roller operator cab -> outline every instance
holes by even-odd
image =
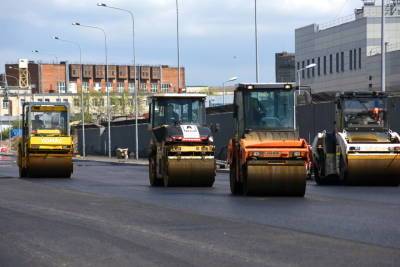
[[[336,103],[336,131],[332,133],[325,131],[318,133],[313,142],[313,170],[315,179],[318,184],[325,184],[333,182],[343,182],[349,184],[385,184],[398,186],[400,182],[399,176],[400,172],[400,139],[399,134],[391,131],[388,124],[387,117],[387,102],[388,98],[386,94],[373,92],[359,92],[355,93],[343,93],[337,96]]]
[[[232,194],[261,195],[304,196],[305,192],[308,165],[310,156],[308,145],[305,140],[300,139],[296,126],[296,96],[294,84],[238,84],[234,94],[234,119],[235,133],[228,146],[228,161],[230,165],[230,186]]]
[[[23,106],[22,123],[23,127],[22,132],[22,136],[18,145],[18,162],[20,177],[70,177],[73,171],[72,157],[73,155],[73,141],[70,135],[69,120],[69,105],[66,103],[34,103],[25,103]]]
[[[210,128],[206,126],[205,95],[195,94],[161,94],[150,97],[150,122],[152,134],[149,158],[149,178],[151,186],[196,186],[211,187],[215,179],[215,166],[213,138]]]

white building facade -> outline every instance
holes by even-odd
[[[356,9],[353,15],[325,25],[312,24],[295,30],[295,41],[296,71],[310,64],[315,63],[315,68],[300,71],[301,85],[311,86],[313,92],[352,91],[362,91],[366,90],[381,91],[381,6],[375,5],[374,1],[364,1],[364,7]],[[400,1],[390,1],[386,9],[385,39],[386,45],[386,90],[400,92]]]

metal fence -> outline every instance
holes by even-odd
[[[310,142],[313,140],[317,133],[324,130],[333,131],[335,126],[335,107],[333,102],[327,102],[297,107],[297,120],[300,137],[305,139]],[[213,135],[216,148],[216,155],[217,159],[226,160],[227,145],[234,132],[233,116],[233,112],[223,112],[219,113],[207,114],[207,121],[209,124],[214,123],[218,123],[220,127],[219,131]],[[114,156],[116,148],[128,148],[130,152],[135,151],[135,146],[134,142],[135,138],[134,123],[127,125],[116,125],[112,126],[111,133],[112,152]],[[90,128],[86,129],[86,151],[88,155],[107,155],[107,131],[106,127],[102,126],[97,128]],[[393,131],[400,132],[400,97],[389,98],[388,109],[388,119],[390,127]],[[139,156],[143,158],[147,157],[148,149],[151,136],[146,122],[138,125],[139,135]],[[78,149],[82,152],[82,146],[81,141],[78,141]],[[81,136],[81,130],[77,129],[78,136]]]

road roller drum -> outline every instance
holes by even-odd
[[[27,175],[30,177],[53,177],[68,178],[72,175],[73,168],[72,157],[56,156],[45,156],[47,155],[39,156],[35,155],[28,158],[28,162]]]
[[[306,187],[306,181],[307,171],[303,161],[296,165],[269,165],[249,161],[245,175],[244,188],[244,193],[247,195],[259,195],[282,196],[304,196]]]
[[[347,171],[345,179],[345,182],[349,184],[360,185],[399,185],[400,181],[400,155],[396,154],[376,155],[355,155],[349,154],[347,158]]]
[[[167,174],[164,178],[164,185],[169,187],[182,186],[195,187],[199,186],[204,187],[210,187],[213,185],[215,178],[215,162],[214,157],[210,157],[203,159],[184,158],[168,157],[167,170],[168,168]]]

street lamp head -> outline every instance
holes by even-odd
[[[315,63],[313,63],[308,65],[307,64],[306,69],[317,67],[316,66],[318,65]]]
[[[104,3],[97,3],[97,6],[106,7],[108,6]]]
[[[32,50],[33,53],[39,53],[39,51],[37,50]]]
[[[53,39],[57,40],[61,39],[57,36],[54,36]]]
[[[78,22],[73,22],[72,25],[77,26],[79,26],[82,25]]]
[[[232,77],[229,81],[229,82],[234,81],[235,81],[239,78],[235,77]]]

